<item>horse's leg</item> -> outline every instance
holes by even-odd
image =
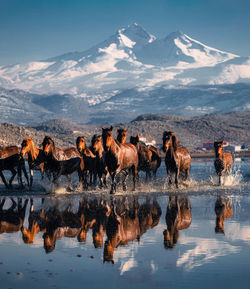
[[[110,194],[112,194],[116,192],[116,180],[115,175],[116,177],[116,171],[115,171],[111,173],[110,171],[111,179],[111,189]]]
[[[132,166],[131,170],[132,168],[133,180],[133,186],[132,191],[135,191],[135,188],[136,180],[138,176],[138,171],[137,167],[133,166]]]
[[[177,168],[175,171],[175,183],[177,189],[179,187],[178,182],[179,173],[179,169]]]
[[[27,181],[27,185],[30,186],[29,178],[25,167],[25,162],[24,160],[21,164],[21,167],[25,177]],[[33,177],[32,175],[32,179],[33,181]],[[20,176],[22,177],[21,174]]]
[[[123,184],[123,190],[126,191],[127,189],[126,180],[129,174],[128,171],[123,171],[124,177],[122,184]]]
[[[14,179],[17,173],[15,169],[13,167],[10,171],[12,172],[12,175],[9,181],[9,186],[11,189],[13,180]]]
[[[172,184],[172,174],[170,170],[168,168],[167,172],[168,178],[168,183],[170,187]]]
[[[190,167],[189,167],[185,170],[185,174],[184,178],[185,182],[188,178],[190,171]]]
[[[0,172],[0,176],[3,182],[7,189],[9,189],[9,186],[1,170]]]
[[[29,174],[30,172],[30,181],[29,186],[31,189],[33,182],[33,178],[34,170],[30,168],[29,170],[30,170]]]
[[[1,199],[0,206],[0,211],[4,210],[3,209],[3,207],[5,203],[5,197],[2,201]]]
[[[72,180],[70,175],[68,174],[67,173],[66,177],[69,183],[68,189],[71,191],[73,191]]]

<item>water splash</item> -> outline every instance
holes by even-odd
[[[243,177],[242,173],[240,172],[240,168],[233,170],[231,174],[226,176],[223,176],[222,179],[222,185],[226,187],[231,187],[236,186],[242,183]],[[212,177],[210,174],[210,183],[213,185],[218,185],[219,183],[219,177],[214,175]]]

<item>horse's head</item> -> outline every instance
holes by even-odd
[[[120,143],[124,144],[122,143],[126,143],[126,138],[128,131],[128,129],[124,130],[125,129],[118,129],[117,132],[117,139]]]
[[[178,141],[176,136],[174,132],[169,131],[165,131],[163,134],[163,150],[164,152],[169,151],[167,150],[171,147],[173,147],[175,151],[176,150],[178,145]]]
[[[223,151],[224,140],[220,141],[216,141],[214,142],[214,146],[216,154],[220,155]]]
[[[45,232],[43,236],[44,242],[44,248],[46,253],[48,253],[52,252],[55,248],[56,238],[52,236],[46,232]]]
[[[31,138],[27,137],[28,138],[24,138],[22,142],[21,147],[20,155],[23,157],[29,152],[30,152],[33,142]]]
[[[138,133],[136,137],[131,136],[130,139],[130,143],[136,146],[139,141],[139,135]]]
[[[33,225],[31,229],[28,229],[24,227],[21,228],[22,236],[23,240],[25,244],[33,244],[36,234],[40,231],[39,225],[36,223],[34,224]]]
[[[43,140],[41,148],[42,150],[45,154],[45,155],[49,155],[51,152],[52,154],[52,152],[55,147],[54,141],[53,138],[49,137],[50,136],[45,136],[44,140]]]
[[[92,231],[93,233],[93,243],[96,249],[97,248],[102,248],[103,246],[103,238],[105,231],[104,233],[104,228],[102,224],[95,224],[93,227]]]
[[[92,138],[91,142],[91,146],[92,146],[94,152],[95,152],[99,151],[102,147],[102,137],[100,136],[94,135]]]
[[[84,136],[79,136],[78,138],[77,136],[76,142],[76,146],[78,150],[80,153],[84,151],[86,147],[86,140]]]
[[[113,246],[111,241],[107,240],[106,242],[105,240],[104,250],[104,254],[103,258],[104,257],[103,261],[104,263],[107,262],[112,262],[110,263],[114,264],[113,256],[114,252],[114,246]]]
[[[113,139],[112,132],[113,127],[111,126],[110,128],[106,128],[102,127],[102,136],[103,146],[105,151],[109,151]]]

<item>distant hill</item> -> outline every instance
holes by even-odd
[[[139,116],[130,122],[124,123],[112,124],[114,127],[114,136],[116,137],[117,128],[123,127],[129,130],[128,136],[139,134],[147,138],[149,142],[154,139],[160,148],[162,141],[162,135],[165,130],[175,131],[181,144],[186,146],[191,149],[201,146],[203,142],[223,139],[238,144],[250,144],[250,112],[234,112],[225,114],[211,114],[198,117],[187,118],[168,114],[144,114]],[[57,146],[62,147],[66,147],[70,145],[75,145],[75,141],[78,135],[85,135],[89,144],[93,134],[101,134],[101,125],[81,125],[61,119],[58,119],[27,126],[21,126],[5,123],[0,125],[0,145],[10,145],[15,144],[20,145],[24,137],[31,137],[37,145],[41,143],[44,136],[47,135],[54,137]],[[109,123],[104,126],[109,126]]]

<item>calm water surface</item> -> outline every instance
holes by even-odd
[[[102,190],[79,191],[68,193],[61,189],[52,194],[48,194],[48,184],[41,185],[38,174],[33,190],[20,192],[16,189],[8,191],[0,184],[0,289],[12,288],[139,288],[250,288],[250,196],[249,192],[250,178],[250,162],[236,163],[232,178],[227,179],[224,187],[218,187],[212,162],[193,162],[191,170],[191,180],[178,190],[167,188],[164,165],[159,172],[159,179],[147,185],[140,185],[136,192],[119,192],[110,198],[108,191]]]

